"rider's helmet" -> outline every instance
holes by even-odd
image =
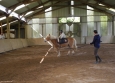
[[[61,33],[64,31],[60,30],[60,34]]]

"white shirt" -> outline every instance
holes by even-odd
[[[63,32],[62,34],[60,34],[59,38],[66,38],[66,36]]]

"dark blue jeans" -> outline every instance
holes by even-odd
[[[59,37],[59,44],[62,44],[67,42],[67,39],[66,38],[62,38],[60,39]]]

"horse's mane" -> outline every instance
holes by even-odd
[[[57,39],[57,37],[53,35],[47,35],[50,36],[51,39]]]
[[[50,35],[51,40],[52,39],[56,39],[57,37],[53,35]]]

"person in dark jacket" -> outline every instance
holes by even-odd
[[[91,45],[94,44],[94,53],[96,61],[96,63],[100,63],[102,61],[98,54],[98,49],[100,48],[100,44],[101,40],[100,42],[100,37],[97,31],[97,30],[92,31],[94,32],[94,37],[92,42],[90,43]]]

